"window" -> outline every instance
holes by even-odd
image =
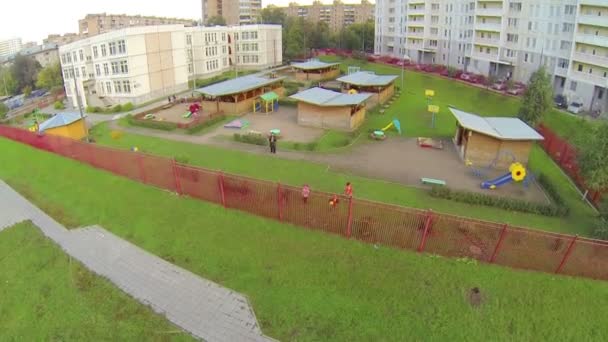
[[[96,76],[99,76],[97,77],[101,76],[101,72],[100,65],[98,64],[95,65]]]
[[[106,82],[106,91],[108,94],[112,94],[112,91],[111,82]]]
[[[73,51],[73,61],[76,62],[77,62],[77,55],[76,51]]]
[[[527,62],[528,62],[529,58],[529,54],[527,53],[525,53],[524,56],[524,61]]]
[[[223,46],[222,47],[222,53],[225,54],[226,54],[227,50],[225,45]]]
[[[81,68],[82,72],[82,77],[85,78],[86,78],[86,69],[84,66]]]
[[[128,65],[126,60],[120,62],[120,69],[122,74],[127,74],[128,72]]]
[[[571,81],[570,84],[570,90],[572,91],[576,91],[577,87],[577,82],[575,81]]]
[[[102,57],[105,57],[107,55],[106,51],[106,47],[105,45],[101,45],[100,47],[101,49],[101,53]]]
[[[111,62],[111,67],[113,76],[114,75],[119,74],[120,70],[119,67],[119,63],[117,62]]]
[[[576,9],[575,5],[565,5],[565,15],[573,15],[575,13],[575,9]]]
[[[130,81],[126,80],[124,81],[123,82],[123,89],[124,93],[129,94],[131,93],[131,90]]]
[[[126,52],[126,47],[125,42],[124,40],[120,40],[119,42],[118,40],[118,53],[123,54],[127,53]]]
[[[108,65],[109,64],[105,63],[103,64],[104,74],[106,76],[110,75],[109,74],[109,70]]]
[[[563,23],[563,26],[562,31],[565,32],[572,32],[573,30],[573,24],[571,23]]]
[[[512,42],[517,43],[518,41],[518,35],[516,34],[507,34],[507,40],[508,42]]]
[[[193,65],[194,64],[190,63],[188,65],[188,73],[191,74],[193,73]]]
[[[75,68],[75,75],[76,77],[80,77],[79,70],[78,68]]]
[[[79,55],[80,61],[84,61],[84,54],[82,49],[80,50],[79,51]]]
[[[121,81],[114,81],[114,87],[115,93],[122,93]]]
[[[108,43],[109,53],[111,55],[116,55],[117,51],[116,50],[116,43],[114,42],[110,42],[112,43]]]
[[[528,30],[531,31],[532,30],[532,26],[533,24],[530,20],[528,23]]]
[[[580,73],[581,72],[583,71],[583,66],[582,64],[578,64],[577,69]]]
[[[192,45],[192,35],[188,34],[187,36],[186,34],[186,41],[187,45]]]
[[[92,49],[93,53],[93,57],[96,58],[98,58],[98,50],[97,46],[93,46]]]
[[[61,62],[62,64],[66,64],[67,63],[66,59],[65,54],[62,54],[61,57]]]

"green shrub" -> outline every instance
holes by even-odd
[[[190,160],[188,156],[181,155],[179,156],[175,156],[174,160],[179,163],[186,164],[187,164],[191,161]]]
[[[305,149],[309,151],[313,151],[317,149],[318,143],[316,142],[312,142],[305,144]]]
[[[59,101],[55,101],[53,107],[55,108],[53,109],[60,110],[65,109],[65,107],[63,103],[64,102],[57,100]]]
[[[233,137],[235,141],[262,146],[267,144],[267,140],[264,136],[257,134],[250,133],[244,134],[235,133]]]
[[[302,147],[300,143],[297,142],[293,144],[293,148],[296,150],[301,150]]]
[[[134,109],[134,105],[130,102],[128,102],[123,105],[122,106],[122,111],[130,111]]]
[[[566,204],[562,196],[560,195],[555,186],[544,174],[539,174],[537,178],[538,182],[545,191],[548,196],[553,200],[556,205],[562,206],[566,206]]]
[[[100,112],[100,108],[98,107],[87,106],[85,110],[86,110],[87,113],[96,113]]]
[[[458,71],[458,69],[452,66],[449,66],[447,69],[448,77],[453,78],[455,77]]]
[[[297,101],[294,99],[287,98],[283,98],[278,100],[280,106],[281,105],[289,107],[293,107],[297,106]]]
[[[434,186],[429,192],[432,197],[440,198],[476,205],[489,206],[507,210],[523,212],[546,216],[559,217],[567,216],[569,212],[568,208],[554,204],[547,204],[532,202],[510,198],[501,197],[471,192],[457,190],[453,190],[447,187]]]
[[[114,113],[120,113],[123,109],[122,110],[122,105],[120,104],[118,104],[113,107],[112,106],[111,112]]]
[[[148,120],[138,119],[128,114],[127,118],[130,125],[138,126],[148,128],[170,131],[177,129],[177,124],[175,123],[162,121]]]
[[[189,134],[193,134],[197,133],[201,131],[205,128],[213,125],[225,119],[225,115],[221,115],[211,118],[210,120],[204,121],[185,130]]]

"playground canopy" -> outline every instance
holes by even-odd
[[[346,94],[315,87],[296,94],[289,97],[298,100],[298,123],[302,125],[351,131],[361,125],[365,118],[365,102],[372,94]]]
[[[221,82],[197,89],[197,92],[210,97],[215,97],[238,94],[276,83],[283,80],[285,78],[269,78],[252,75],[246,75],[248,76],[239,77]]]
[[[38,129],[40,133],[45,132],[52,135],[57,135],[67,137],[74,139],[83,139],[86,135],[86,124],[78,112],[61,112],[52,117],[40,124]]]
[[[301,81],[308,80],[316,80],[316,81],[328,79],[333,79],[339,75],[339,67],[340,63],[327,63],[317,60],[312,59],[308,61],[299,63],[292,63],[291,65],[296,71],[296,79]]]
[[[529,154],[534,142],[545,139],[539,133],[518,118],[498,117],[482,117],[478,115],[458,110],[450,107],[449,109],[457,120],[457,127],[454,138],[454,142],[461,158],[475,165],[484,166],[492,165],[498,168],[508,168],[513,162],[528,163]]]
[[[345,89],[354,89],[360,92],[371,93],[372,96],[368,104],[372,106],[383,103],[393,96],[394,92],[394,82],[398,76],[394,75],[378,75],[372,72],[364,71],[360,71],[338,78],[337,81],[342,82]]]
[[[259,97],[263,100],[267,102],[269,102],[274,101],[279,99],[279,96],[274,92],[270,92],[263,94]]]

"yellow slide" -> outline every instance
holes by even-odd
[[[391,128],[394,124],[392,121],[390,124],[389,124],[385,127],[380,130],[385,131]]]

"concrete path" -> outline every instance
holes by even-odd
[[[262,333],[252,308],[244,296],[202,278],[188,271],[175,266],[149,253],[97,226],[73,230],[67,230],[0,180],[0,230],[25,220],[30,220],[42,230],[44,234],[54,241],[67,253],[82,263],[90,270],[108,279],[124,291],[142,303],[150,306],[157,312],[164,315],[172,322],[194,336],[209,341],[273,341]]]

